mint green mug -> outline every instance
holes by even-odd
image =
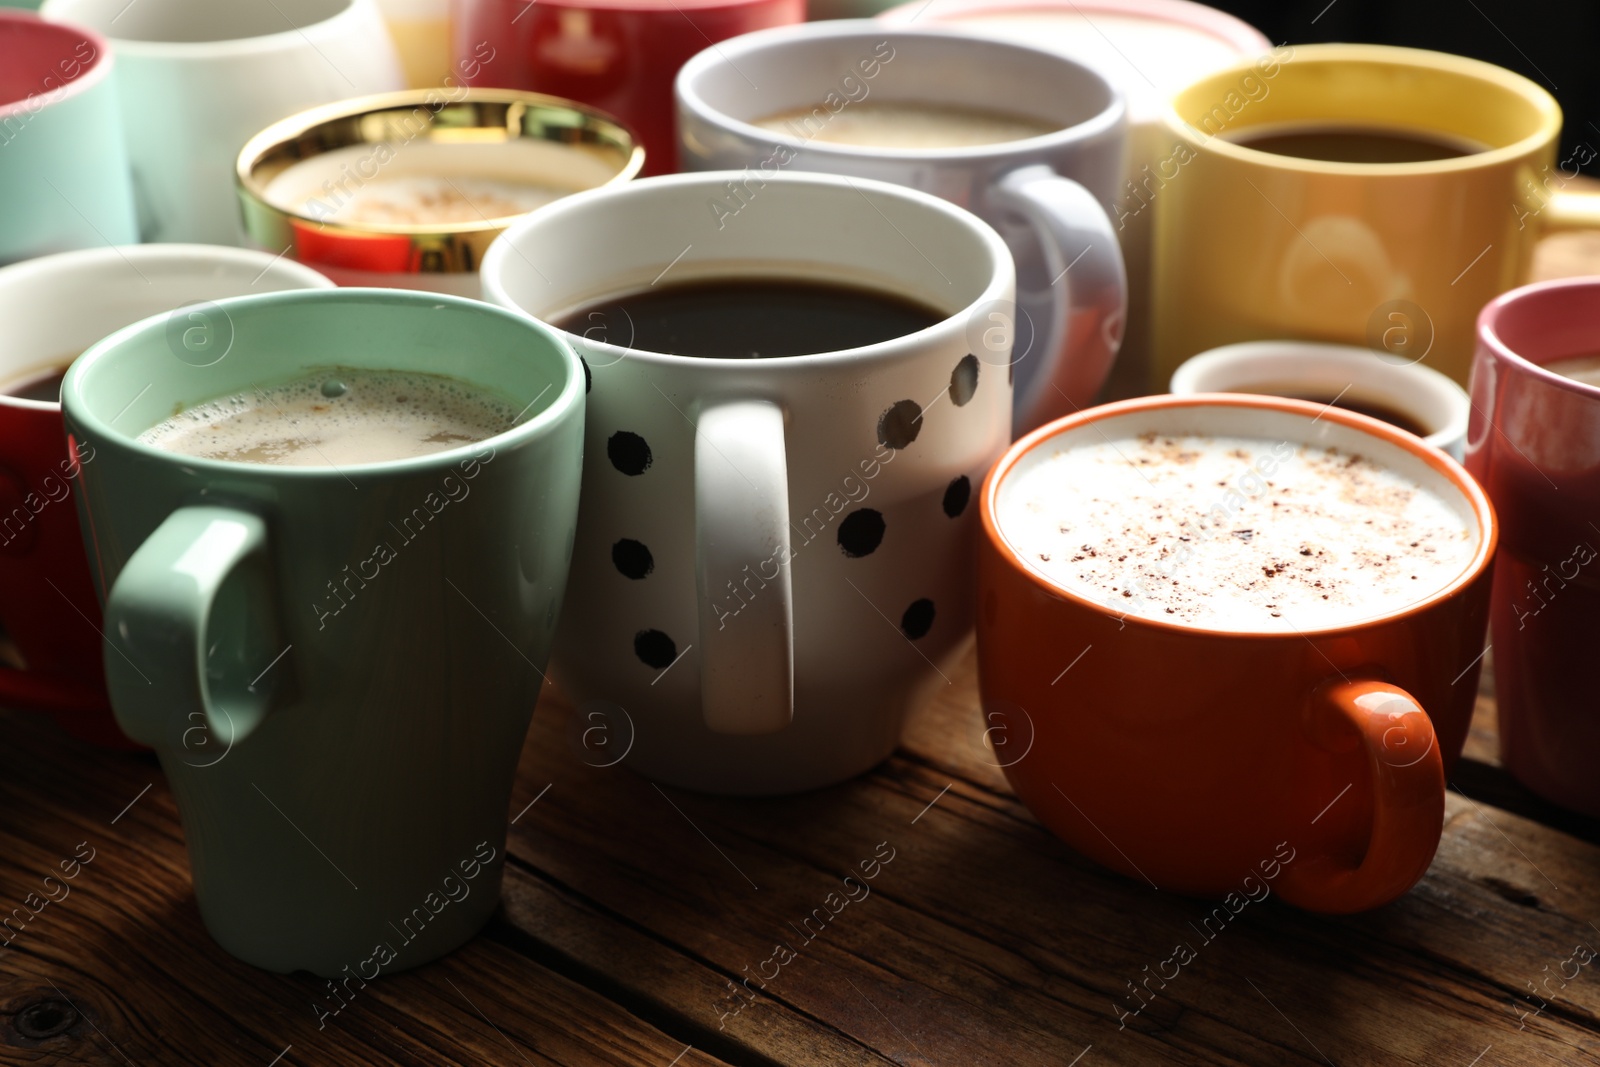
[[[262,294],[191,306],[129,326],[96,344],[74,363],[61,389],[69,449],[84,461],[76,501],[106,620],[104,655],[112,705],[123,731],[157,751],[185,824],[198,906],[209,932],[232,955],[266,969],[370,978],[439,957],[471,937],[497,906],[512,779],[538,693],[569,567],[580,483],[585,382],[579,361],[554,329],[476,301],[411,291],[339,289]],[[287,467],[202,459],[160,450],[135,438],[178,411],[205,400],[314,376],[332,367],[444,374],[527,407],[502,434],[420,458],[347,466]]]

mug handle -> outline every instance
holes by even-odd
[[[1554,191],[1543,213],[1543,233],[1551,233],[1600,228],[1600,193],[1584,191],[1562,191]]]
[[[1338,680],[1319,687],[1308,704],[1310,734],[1321,748],[1347,751],[1350,744],[1349,726],[1354,726],[1368,757],[1373,789],[1373,818],[1366,853],[1359,865],[1351,869],[1329,856],[1306,856],[1286,867],[1279,891],[1288,903],[1312,912],[1351,913],[1376,908],[1405,894],[1425,872],[1434,857],[1443,828],[1445,781],[1440,748],[1429,716],[1411,695],[1399,687],[1376,680]]]
[[[272,680],[257,689],[258,674],[278,652],[274,625],[259,626],[259,605],[268,599],[262,573],[265,564],[266,528],[260,516],[221,506],[188,506],[174,511],[129,558],[106,601],[106,676],[117,720],[129,737],[155,748],[171,748],[174,728],[184,735],[202,724],[225,751],[255,731],[269,710]],[[226,658],[220,665],[208,654],[215,625],[232,626],[233,632],[217,643]],[[219,607],[219,592],[234,577],[254,583],[237,587],[243,598]]]
[[[1120,245],[1106,211],[1087,189],[1042,163],[1010,170],[993,186],[994,201],[1024,216],[1034,228],[1043,249],[1047,268],[1054,276],[1055,304],[1054,324],[1042,352],[1043,361],[1017,399],[1014,428],[1019,434],[1053,418],[1089,406],[1113,363],[1122,342],[1128,299],[1126,271]]]
[[[793,623],[787,471],[783,410],[768,400],[742,399],[709,405],[698,412],[695,449],[696,582],[699,603],[700,682],[703,720],[708,729],[719,734],[756,735],[781,731],[793,720]]]

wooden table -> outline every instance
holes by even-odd
[[[1304,915],[1270,900],[1245,910],[1124,1029],[1114,1006],[1183,940],[1208,907],[1098,869],[1045,833],[1015,799],[982,741],[971,661],[941,697],[913,719],[900,752],[861,780],[808,796],[762,801],[717,799],[659,787],[575,749],[558,694],[547,693],[520,761],[502,910],[478,938],[447,959],[370,984],[319,1026],[324,981],[261,972],[227,957],[204,933],[190,890],[185,850],[172,797],[153,757],[91,750],[40,717],[0,712],[0,916],[20,906],[39,911],[0,953],[0,1064],[210,1065],[393,1064],[835,1065],[1402,1064],[1459,1067],[1600,1062],[1600,889],[1600,824],[1547,806],[1499,769],[1487,673],[1466,755],[1454,772],[1440,849],[1429,873],[1406,898],[1368,915],[1334,919]],[[841,877],[872,857],[887,857],[865,898],[849,903],[807,942],[792,927],[841,888]],[[1600,250],[1581,238],[1540,261],[1546,276],[1600,261]],[[780,940],[800,950],[764,987],[733,985],[762,969]],[[93,857],[64,889],[42,879],[73,855]]]

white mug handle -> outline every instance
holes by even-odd
[[[771,733],[787,728],[793,719],[793,621],[787,473],[783,410],[771,401],[744,399],[707,405],[697,416],[695,447],[696,585],[699,602],[700,685],[703,718],[708,729],[720,734],[753,735]]]
[[[1127,308],[1127,278],[1120,246],[1105,210],[1087,189],[1041,163],[1012,170],[998,180],[991,193],[994,201],[1026,217],[1038,235],[1055,291],[1055,315],[1051,333],[1041,351],[1043,361],[1020,390],[1015,407],[1014,430],[1020,434],[1052,418],[1089,406],[1121,347]]]

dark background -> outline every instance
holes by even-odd
[[[1328,0],[1205,0],[1253,24],[1275,43],[1362,42],[1398,45],[1455,53],[1488,61],[1523,74],[1557,96],[1565,115],[1561,158],[1581,141],[1600,149],[1600,0],[1333,0],[1331,7]],[[1600,177],[1599,158],[1584,170]]]

